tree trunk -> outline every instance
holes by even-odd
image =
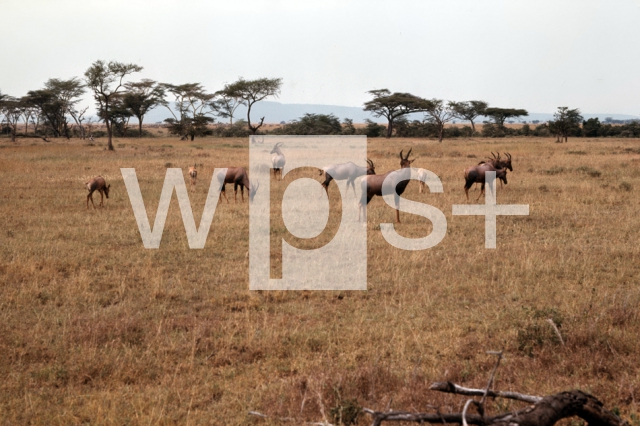
[[[386,138],[389,139],[391,137],[393,130],[393,121],[391,120],[389,120],[387,130],[387,134]]]
[[[106,127],[107,127],[108,143],[108,150],[113,151],[114,151],[114,148],[112,142],[112,129],[111,124],[109,119],[105,119]]]
[[[472,129],[472,137],[475,133],[475,128],[474,121],[472,120],[470,120]]]
[[[251,103],[247,103],[248,108],[247,115],[247,120],[249,129],[252,133],[252,135],[255,135],[257,130],[257,128],[254,129],[251,125],[250,117],[251,105],[252,107]]]
[[[142,121],[141,117],[138,117],[139,123],[139,138],[142,138]]]
[[[190,141],[194,141],[195,135],[193,132],[190,136]]]
[[[439,143],[441,143],[443,139],[444,125],[444,123],[440,124],[439,125]]]

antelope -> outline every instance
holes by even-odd
[[[501,160],[499,151],[497,156],[491,151],[492,159],[484,160],[477,164],[480,165],[488,163],[492,164],[494,168],[499,169],[503,169],[505,168],[513,172],[512,164],[511,160],[512,160],[511,154],[505,152],[504,153],[508,160]],[[506,178],[504,179],[500,178],[501,189],[504,182],[506,185]],[[467,169],[465,172],[465,180],[467,177]]]
[[[282,181],[282,169],[286,162],[285,155],[281,152],[280,147],[282,146],[282,142],[278,142],[271,151],[270,153],[273,154],[272,159],[272,166],[274,170],[274,178],[276,178],[278,171],[280,174],[280,178]]]
[[[221,185],[219,200],[221,200],[223,194],[229,205],[229,201],[226,195],[226,190],[225,188],[227,183],[234,183],[234,199],[237,204],[237,190],[240,186],[242,202],[244,202],[244,188],[246,185],[250,202],[252,202],[259,187],[259,182],[254,186],[250,181],[244,168],[240,167],[229,167],[224,177],[221,172],[218,176],[218,180]]]
[[[366,222],[366,207],[373,197],[377,195],[382,197],[383,193],[383,183],[386,178],[391,175],[392,183],[391,188],[395,189],[395,195],[396,221],[400,224],[399,209],[399,197],[405,190],[411,176],[410,164],[416,159],[410,160],[408,158],[412,151],[412,147],[404,158],[402,149],[399,155],[401,160],[400,163],[401,169],[388,172],[382,175],[370,175],[364,176],[361,182],[361,187],[362,191],[361,198],[359,202],[359,212],[358,221],[360,221],[361,211]]]
[[[328,186],[332,180],[340,181],[347,179],[347,192],[350,185],[352,187],[354,194],[356,197],[354,180],[361,176],[368,175],[375,175],[375,165],[370,159],[366,159],[368,166],[358,166],[352,162],[345,163],[323,167],[320,171],[320,175],[325,174],[325,180],[322,184],[328,195]]]
[[[87,210],[88,208],[88,204],[90,199],[95,210],[96,207],[92,197],[93,191],[99,191],[101,196],[100,206],[103,207],[103,193],[108,200],[109,194],[110,184],[108,185],[106,184],[105,179],[101,176],[97,176],[85,182],[85,185],[89,193],[87,196]]]
[[[191,184],[190,184],[193,190],[195,190],[196,181],[197,179],[197,175],[196,164],[194,164],[194,166],[189,168],[189,169],[188,173],[191,179]]]
[[[419,193],[421,193],[424,191],[424,187],[426,186],[427,175],[427,171],[425,169],[421,168],[417,170],[417,177],[419,180]]]
[[[481,192],[476,200],[480,198],[480,196],[484,194],[485,178],[485,173],[489,171],[496,171],[496,177],[506,184],[507,184],[507,168],[497,168],[491,163],[481,163],[481,164],[467,168],[464,172],[465,178],[465,185],[464,187],[467,199],[469,201],[468,191],[474,183],[481,183]]]

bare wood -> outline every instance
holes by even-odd
[[[479,415],[464,415],[460,413],[445,414],[394,412],[377,412],[366,408],[362,411],[371,415],[374,419],[372,426],[380,426],[383,421],[405,421],[421,423],[457,423],[480,424],[488,426],[527,426],[531,425],[544,426],[551,426],[560,420],[569,417],[578,416],[591,425],[612,426],[629,426],[629,423],[604,408],[603,404],[596,398],[579,390],[574,390],[544,397],[535,404],[515,412],[505,413],[495,416],[483,417]]]
[[[497,355],[498,357],[496,364],[492,372],[488,383],[485,391],[480,402],[481,410],[482,410],[481,414],[483,414],[484,410],[484,404],[486,400],[487,394],[489,391],[492,385],[495,375],[496,372],[503,357],[503,355],[502,357],[503,351],[497,352],[490,351],[486,353],[490,354]]]
[[[429,389],[443,392],[463,395],[468,396],[483,396],[485,393],[485,389],[480,389],[468,388],[460,386],[451,382],[434,382]],[[490,390],[486,393],[488,397],[498,397],[516,400],[534,404],[541,401],[543,397],[524,394],[516,392],[502,391],[492,391]]]
[[[556,334],[560,341],[563,347],[564,345],[565,347],[565,343],[560,333],[558,328],[554,322],[550,317],[549,319],[548,317],[547,322],[549,322]]]

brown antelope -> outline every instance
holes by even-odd
[[[320,175],[325,174],[325,180],[322,184],[328,195],[328,186],[332,180],[347,180],[347,192],[350,185],[351,186],[355,195],[355,179],[361,176],[368,175],[375,175],[375,165],[370,159],[366,159],[368,166],[358,166],[352,162],[351,162],[328,166],[320,170]]]
[[[491,164],[494,168],[499,169],[503,169],[505,168],[513,172],[512,163],[512,158],[510,153],[504,153],[508,160],[501,160],[499,151],[497,156],[491,151],[492,158],[479,162],[478,165],[486,164],[487,163]],[[506,177],[503,179],[502,177],[499,178],[502,189],[503,183],[506,184]],[[465,181],[467,178],[467,172],[472,169],[472,167],[465,169]]]
[[[105,179],[101,176],[97,176],[85,182],[85,185],[89,193],[87,196],[87,210],[88,208],[88,204],[90,199],[95,210],[96,207],[93,200],[92,195],[94,191],[99,191],[101,196],[100,206],[103,207],[103,193],[108,200],[109,194],[110,184],[108,185],[106,184]]]
[[[280,179],[282,179],[282,169],[286,162],[285,156],[280,149],[281,145],[282,147],[282,142],[278,142],[274,147],[270,153],[273,154],[272,159],[272,167],[274,171],[274,178],[276,178],[278,171],[280,174]]]
[[[497,168],[491,163],[481,163],[481,164],[467,168],[464,172],[465,180],[465,185],[464,187],[467,200],[469,200],[468,191],[474,183],[481,183],[481,192],[476,200],[480,198],[480,196],[484,194],[485,180],[485,173],[489,171],[496,171],[496,177],[506,184],[507,184],[507,168]]]
[[[188,173],[191,179],[191,181],[190,185],[193,191],[194,190],[195,190],[196,181],[197,179],[197,175],[196,164],[194,164],[194,166],[189,168],[189,169]]]
[[[254,186],[250,181],[244,168],[240,167],[229,167],[224,178],[221,173],[218,177],[219,182],[221,186],[219,199],[220,201],[223,194],[229,205],[229,201],[226,195],[226,190],[225,188],[227,183],[234,183],[234,199],[237,204],[237,190],[240,186],[242,201],[244,203],[244,188],[246,185],[250,201],[251,203],[259,187],[259,182]]]
[[[364,176],[361,182],[361,187],[362,191],[361,198],[359,202],[359,214],[358,221],[360,221],[362,211],[366,222],[366,207],[373,197],[377,195],[382,197],[383,193],[383,184],[388,175],[392,175],[392,183],[391,188],[395,188],[396,220],[400,224],[399,209],[399,197],[405,190],[411,176],[409,168],[411,164],[416,159],[410,160],[408,158],[412,150],[411,148],[405,157],[403,157],[403,151],[399,151],[401,170],[391,171],[381,175],[370,175]]]

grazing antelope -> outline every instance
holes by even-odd
[[[191,184],[190,184],[193,190],[195,190],[196,181],[197,179],[197,175],[196,164],[194,164],[194,166],[189,168],[189,169],[188,173],[191,179]]]
[[[465,180],[465,185],[464,187],[467,199],[469,201],[468,191],[474,183],[481,183],[481,192],[476,200],[480,198],[480,196],[484,194],[485,180],[485,173],[489,171],[496,171],[496,177],[506,184],[507,184],[507,168],[497,168],[491,163],[481,163],[481,164],[467,168],[464,172]]]
[[[368,166],[358,166],[352,162],[345,163],[323,167],[320,171],[320,175],[325,174],[325,180],[322,184],[328,195],[328,186],[332,180],[340,181],[347,179],[347,192],[350,185],[351,186],[355,195],[355,179],[361,176],[368,175],[375,175],[375,165],[370,159],[366,159]]]
[[[361,198],[359,202],[359,214],[358,221],[360,221],[361,211],[366,222],[366,207],[373,197],[377,195],[382,197],[383,183],[386,178],[391,175],[392,183],[391,188],[395,188],[395,197],[396,217],[397,223],[400,223],[399,210],[399,197],[405,190],[409,182],[411,175],[410,165],[416,159],[410,160],[408,158],[412,150],[411,148],[405,157],[403,157],[403,151],[399,151],[401,170],[391,171],[381,175],[370,175],[364,176],[361,182],[361,187],[362,191]]]
[[[507,169],[513,172],[512,163],[512,158],[510,153],[504,153],[507,158],[506,160],[501,160],[499,151],[497,156],[491,151],[492,158],[479,162],[478,165],[486,164],[487,163],[491,164],[494,168],[499,169]],[[503,183],[506,184],[506,179],[500,178],[500,183],[502,189]],[[472,168],[465,169],[465,179],[467,179],[467,171]]]
[[[101,196],[100,206],[103,207],[103,193],[108,200],[109,194],[110,185],[111,184],[107,185],[105,179],[101,176],[97,176],[85,182],[85,185],[89,193],[87,196],[87,210],[88,208],[88,204],[90,199],[95,210],[96,207],[93,200],[92,195],[94,191],[99,191]]]
[[[227,197],[225,188],[227,183],[234,183],[234,199],[237,204],[237,190],[240,186],[242,201],[244,203],[244,188],[246,185],[250,201],[251,203],[259,187],[259,182],[254,186],[250,181],[244,168],[240,167],[229,167],[224,177],[221,172],[218,176],[218,179],[221,186],[219,199],[220,201],[223,194],[228,204],[229,202]]]
[[[280,174],[280,179],[282,179],[282,169],[286,162],[285,156],[280,149],[281,145],[282,147],[282,142],[278,142],[271,151],[270,153],[273,154],[272,159],[272,166],[274,170],[274,179],[279,171]]]

